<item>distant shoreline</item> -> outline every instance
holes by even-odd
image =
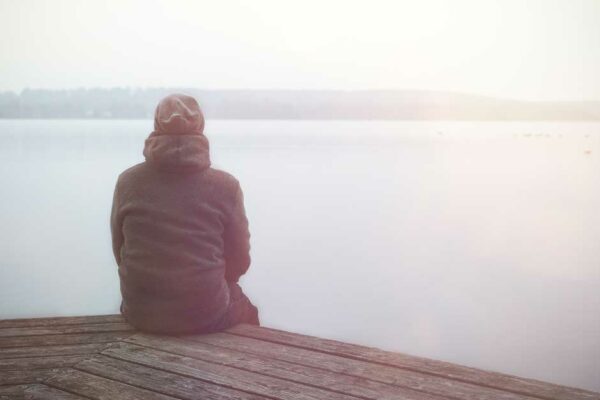
[[[18,94],[11,92],[0,92],[0,119],[151,119],[156,105],[161,98],[173,92],[184,92],[196,96],[208,119],[241,120],[384,120],[427,121],[600,121],[600,101],[564,102],[537,102],[503,99],[463,93],[410,90],[368,90],[352,91],[330,90],[209,90],[173,88],[139,89],[114,88],[114,89],[36,90],[27,89]]]
[[[397,118],[298,118],[268,117],[246,118],[212,118],[206,117],[207,121],[213,120],[222,121],[332,121],[370,121],[374,122],[379,121],[418,122],[488,122],[492,123],[497,122],[552,122],[589,123],[600,122],[600,118],[582,119],[533,119],[529,118],[517,119],[477,119],[473,118],[469,119],[463,118],[423,119]],[[0,121],[64,121],[68,120],[75,121],[152,121],[153,117],[120,117],[118,118],[112,117],[13,117],[0,117]]]

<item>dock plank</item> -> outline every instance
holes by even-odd
[[[335,373],[353,376],[440,396],[446,396],[468,400],[533,400],[528,396],[455,380],[447,379],[434,375],[352,359],[302,348],[289,346],[247,337],[238,336],[225,333],[217,333],[209,335],[201,335],[190,337],[190,340],[197,341],[246,352],[252,354],[290,362],[330,371]]]
[[[133,332],[104,332],[100,333],[65,334],[47,335],[20,336],[12,337],[0,337],[0,348],[23,347],[52,346],[55,345],[71,345],[80,344],[103,343],[113,342],[127,338]]]
[[[308,349],[355,359],[431,374],[450,379],[462,381],[550,400],[598,400],[598,394],[590,391],[562,386],[519,377],[462,366],[445,362],[357,345],[305,335],[297,334],[279,330],[243,324],[228,330],[229,333],[299,348]]]
[[[27,400],[85,400],[86,398],[41,384],[34,384],[28,386],[24,391],[24,399]]]
[[[108,315],[82,316],[60,317],[32,318],[6,319],[0,320],[0,328],[7,328],[12,327],[16,328],[21,327],[37,327],[50,326],[73,325],[91,324],[100,323],[112,323],[125,322],[125,320],[120,314],[112,314]]]
[[[43,369],[47,369],[67,367],[77,363],[85,359],[89,355],[72,355],[70,356],[55,356],[33,357],[24,357],[4,359],[0,359],[0,371],[13,370],[24,370]]]
[[[37,370],[14,370],[2,371],[0,374],[0,386],[5,385],[14,385],[36,383],[41,382],[50,377],[54,375],[58,371],[55,369],[49,369],[45,370],[39,369]]]
[[[108,343],[91,343],[89,344],[61,345],[51,346],[16,347],[0,348],[0,359],[25,357],[58,356],[62,355],[66,356],[75,355],[81,355],[97,353],[106,347]]]
[[[0,386],[0,400],[6,400],[10,399],[13,400],[20,399],[24,399],[24,394],[25,390],[30,386],[26,384],[21,385],[12,385]]]
[[[135,331],[120,315],[35,318],[0,321],[0,398],[63,399],[67,400],[94,399],[158,399],[295,400],[591,400],[600,400],[600,393],[562,386],[373,348],[260,327],[241,325],[224,332],[204,335],[172,336],[151,335]]]
[[[73,369],[66,369],[58,372],[43,383],[54,388],[89,398],[99,400],[174,400],[176,398],[126,384],[77,370]]]
[[[263,400],[268,398],[228,388],[203,381],[141,365],[128,362],[100,355],[80,363],[75,367],[79,370],[110,379],[183,399],[196,400]]]
[[[436,396],[413,390],[352,376],[339,374],[321,369],[259,356],[187,339],[183,337],[166,340],[161,336],[145,334],[137,334],[125,340],[128,342],[172,353],[206,361],[234,367],[261,374],[322,388],[341,393],[368,399],[439,400],[446,397]]]
[[[219,385],[251,393],[276,399],[303,400],[331,400],[356,399],[356,397],[333,392],[323,389],[300,384],[227,366],[211,363],[201,360],[127,343],[117,343],[112,347],[110,347],[102,352],[103,355],[160,369],[213,383]]]
[[[118,332],[127,332],[135,330],[132,326],[124,322],[118,322],[114,323],[101,323],[78,325],[61,325],[42,327],[20,327],[0,328],[0,337],[30,336],[37,335],[55,335],[64,334],[87,333]]]

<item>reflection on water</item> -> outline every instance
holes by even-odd
[[[600,217],[600,123],[524,123],[344,121],[208,121],[207,128],[215,165],[233,173],[241,180],[252,231],[253,265],[242,283],[261,310],[265,325],[587,388],[600,390]],[[110,248],[108,218],[114,182],[119,171],[141,160],[142,143],[151,125],[149,121],[0,121],[0,183],[2,190],[0,246],[3,255],[0,288],[0,317],[111,313],[119,309],[118,277]]]

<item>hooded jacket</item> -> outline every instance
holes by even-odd
[[[190,115],[185,104],[164,105],[166,98],[158,107],[155,120],[155,131],[146,139],[143,153],[146,161],[120,173],[115,189],[111,217],[112,244],[119,271],[122,299],[121,311],[131,324],[141,330],[168,333],[202,332],[218,322],[226,312],[230,302],[228,282],[236,282],[250,266],[248,221],[245,214],[242,191],[237,180],[229,174],[210,167],[209,144],[202,132],[204,120],[201,114]]]

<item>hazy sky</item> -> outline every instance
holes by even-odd
[[[600,0],[519,0],[377,1],[328,0],[168,1],[0,0],[0,90],[20,90],[25,87],[54,88],[133,86],[177,86],[207,88],[386,89],[424,89],[459,91],[522,99],[600,99]]]

